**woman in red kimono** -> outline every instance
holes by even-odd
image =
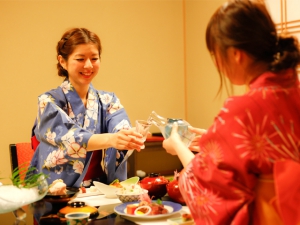
[[[250,224],[261,225],[271,225],[284,224],[293,225],[300,224],[300,184],[298,180],[300,176],[299,152],[300,148],[300,87],[296,69],[300,61],[300,54],[298,42],[295,38],[279,36],[272,20],[264,4],[255,1],[241,0],[227,2],[216,11],[211,18],[206,31],[206,43],[209,51],[221,76],[221,82],[226,76],[233,85],[247,85],[250,89],[242,96],[236,96],[228,98],[212,125],[202,136],[197,143],[198,153],[194,154],[191,150],[196,150],[193,143],[188,149],[180,140],[177,130],[177,124],[174,125],[171,136],[163,142],[163,146],[169,154],[178,155],[184,167],[179,180],[180,189],[194,219],[196,224],[207,225],[229,224],[240,225]],[[191,130],[200,134],[200,130],[191,127]]]

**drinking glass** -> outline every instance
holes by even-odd
[[[145,141],[149,132],[150,126],[151,128],[151,123],[150,123],[146,120],[136,120],[136,131],[141,134],[142,134],[143,138],[142,136],[142,141]]]

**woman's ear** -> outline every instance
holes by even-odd
[[[240,64],[242,60],[243,55],[242,57],[243,52],[240,50],[236,48],[233,48],[233,52],[234,60],[237,61],[235,62]]]
[[[66,70],[66,62],[62,56],[60,55],[58,55],[57,59],[61,66]]]

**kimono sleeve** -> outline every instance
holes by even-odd
[[[38,123],[35,132],[35,133],[39,141],[47,142],[55,146],[64,145],[65,148],[69,148],[72,143],[74,142],[78,144],[82,147],[86,147],[89,139],[93,134],[79,126],[59,107],[54,103],[48,102],[43,109],[39,107]]]

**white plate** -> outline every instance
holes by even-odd
[[[104,194],[106,198],[117,198],[116,192],[118,189],[118,188],[113,186],[107,185],[103,183],[97,181],[93,181],[94,186],[95,185],[99,192]]]
[[[102,194],[97,188],[95,191],[91,191],[91,190],[90,188],[86,188],[86,193],[78,193],[76,197],[78,198],[92,196],[100,195]]]
[[[165,214],[153,215],[144,215],[146,216],[140,215],[135,215],[127,214],[126,209],[127,205],[129,204],[133,204],[137,203],[138,204],[140,202],[132,202],[124,203],[115,207],[114,210],[114,211],[120,215],[132,218],[143,219],[154,219],[168,217],[177,213],[182,209],[182,206],[180,204],[168,201],[162,201],[162,203],[164,206],[168,211],[169,212]]]
[[[99,192],[104,194],[106,198],[117,198],[116,192],[119,188],[115,186],[108,185],[97,181],[93,181],[93,183],[98,190]],[[119,183],[123,186],[127,186],[130,185],[137,184],[139,180],[139,177],[132,177],[128,179],[121,182]]]

